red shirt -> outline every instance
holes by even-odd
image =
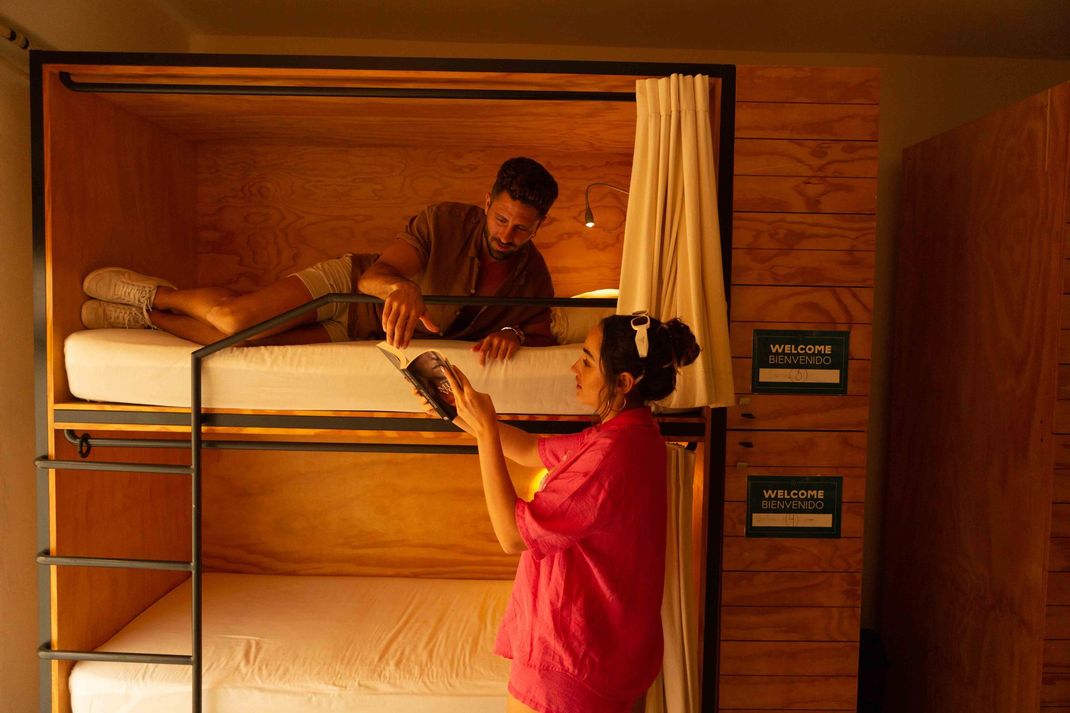
[[[545,678],[557,686],[580,685],[607,700],[632,702],[645,692],[661,669],[663,645],[660,615],[664,580],[666,536],[666,448],[649,409],[636,407],[578,434],[540,439],[538,452],[549,473],[531,503],[518,499],[515,513],[519,530],[528,548],[521,556],[511,598],[495,644],[495,653],[514,660],[514,665],[555,673]],[[546,696],[513,691],[519,700],[546,700]],[[583,697],[564,695],[565,701]]]

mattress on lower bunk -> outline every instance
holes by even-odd
[[[404,578],[285,576],[208,573],[203,578],[203,700],[205,713],[293,713],[297,711],[364,711],[382,713],[499,713],[505,706],[509,662],[491,654],[495,634],[509,596],[511,582],[502,580],[445,580]],[[82,661],[75,665],[68,681],[74,713],[189,713],[192,670],[187,666]],[[189,654],[191,637],[190,586],[188,579],[136,618],[98,650]]]
[[[202,401],[207,408],[421,412],[420,405],[407,382],[382,354],[373,341],[324,344],[232,348],[208,357],[204,362]],[[71,394],[84,400],[188,408],[190,403],[191,355],[198,345],[158,330],[84,330],[70,335],[65,342],[65,363]],[[521,349],[509,361],[492,361],[481,367],[471,342],[439,340],[412,343],[440,351],[469,377],[476,388],[490,393],[500,414],[588,414],[591,409],[576,400],[576,381],[569,368],[579,356],[581,344]]]

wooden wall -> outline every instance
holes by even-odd
[[[1062,292],[1070,128],[1067,84],[906,149],[904,155],[890,402],[888,471],[884,506],[882,632],[891,659],[887,709],[931,713],[950,711],[1036,711],[1043,704],[1065,712],[1070,706],[1064,655],[1067,567],[1061,552],[1067,531],[1061,493],[1056,491],[1053,516],[1053,462],[1060,478],[1066,465],[1065,443],[1057,408],[1058,343],[1067,318]]]
[[[719,695],[720,711],[855,711],[862,566],[862,539],[875,248],[879,73],[869,69],[738,67],[731,291],[731,343],[739,405],[729,409],[726,457]],[[849,383],[847,396],[750,395],[752,336],[755,328],[850,330]],[[746,539],[745,534],[745,477],[758,474],[839,475],[844,477],[842,536],[838,539]]]
[[[1054,472],[1053,476],[1051,530],[1048,561],[1048,577],[1041,691],[1039,696],[1044,713],[1070,713],[1070,155],[1066,155],[1063,165],[1066,174],[1062,197],[1065,204],[1063,214],[1067,222],[1062,226],[1063,244],[1062,291],[1057,351],[1058,369],[1054,425]],[[1050,92],[1050,128],[1066,136],[1070,131],[1070,83],[1061,85]],[[1066,137],[1064,150],[1070,154],[1070,137]],[[1058,160],[1052,162],[1049,170],[1058,171]]]

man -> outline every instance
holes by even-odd
[[[553,297],[553,287],[544,260],[531,241],[557,196],[557,184],[547,170],[534,160],[518,156],[503,163],[483,207],[454,203],[433,204],[411,218],[405,231],[379,255],[348,255],[313,266],[246,295],[220,287],[177,289],[167,281],[120,268],[102,268],[87,275],[82,286],[91,299],[82,306],[82,320],[86,327],[157,328],[201,344],[214,342],[327,293],[359,291],[385,300],[382,304],[330,304],[263,333],[252,344],[294,344],[381,338],[402,349],[416,336],[474,340],[481,365],[488,359],[509,359],[522,346],[553,346],[549,308],[536,307],[425,305],[424,294],[514,297]]]

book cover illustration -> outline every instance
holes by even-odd
[[[453,421],[457,415],[454,396],[444,372],[448,371],[456,378],[452,365],[440,352],[429,349],[422,349],[418,351],[398,349],[384,341],[377,344],[382,353],[429,402],[442,419]]]

